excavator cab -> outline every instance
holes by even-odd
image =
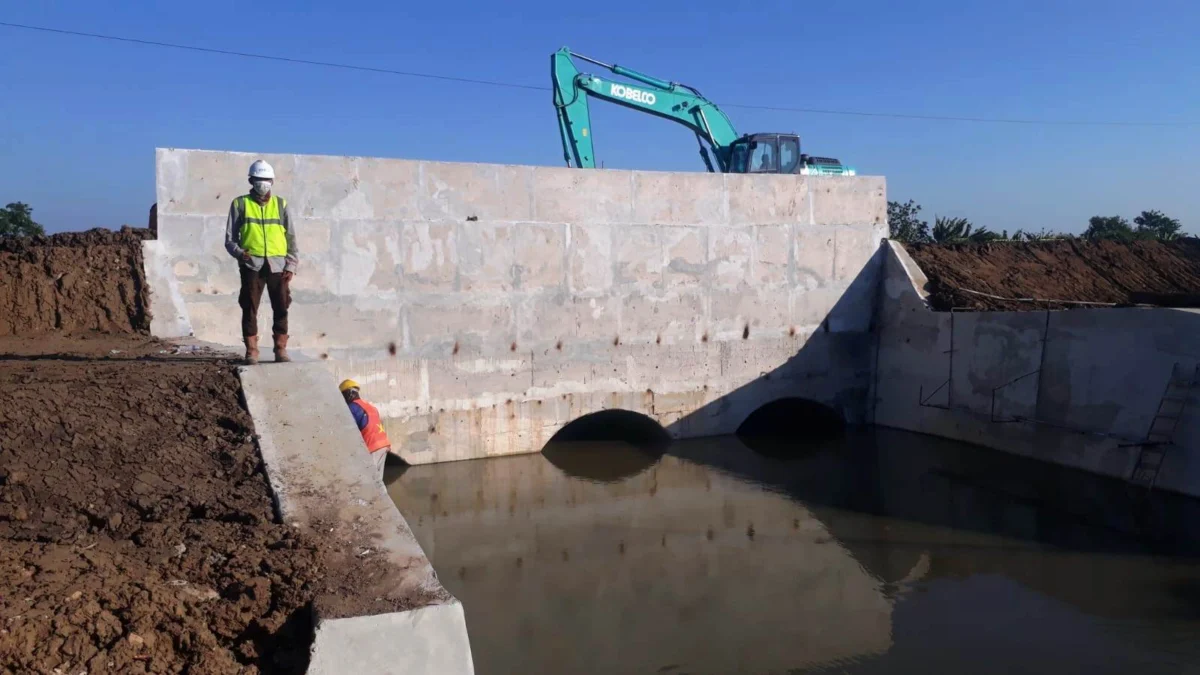
[[[744,136],[730,145],[728,171],[732,173],[756,173],[822,175],[855,175],[854,169],[844,166],[836,159],[810,156],[801,153],[800,138],[794,134],[759,133]]]

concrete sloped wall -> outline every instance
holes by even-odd
[[[246,168],[259,156],[274,164],[277,193],[290,201],[302,262],[292,287],[291,344],[302,356],[326,360],[337,376],[355,377],[383,414],[401,456],[413,463],[536,451],[563,425],[590,412],[617,407],[649,415],[680,436],[731,432],[757,407],[779,396],[798,395],[829,403],[853,420],[862,420],[870,377],[870,325],[880,241],[887,235],[885,182],[881,177],[815,177],[663,173],[161,149],[157,153],[159,238],[193,332],[199,340],[239,345],[236,263],[222,249],[229,202],[246,189]],[[259,330],[270,325],[265,297]]]
[[[874,423],[965,441],[1119,478],[1130,478],[1140,450],[1134,444],[1145,439],[1176,363],[1189,377],[1200,360],[1200,313],[1192,310],[1120,308],[1016,312],[932,312],[925,303],[922,290],[927,279],[901,245],[888,242],[882,289]],[[1194,391],[1159,474],[1157,486],[1200,496],[1200,403]]]

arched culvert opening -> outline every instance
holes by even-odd
[[[641,473],[659,461],[670,441],[670,435],[656,422],[647,416],[624,410],[605,410],[578,418],[565,426],[545,445],[542,452],[548,461],[569,476],[600,482],[616,482]]]
[[[782,458],[806,455],[834,440],[841,438],[845,432],[845,420],[838,411],[826,405],[807,399],[795,397],[781,399],[765,404],[756,410],[741,424],[736,433],[749,447],[763,455]]]

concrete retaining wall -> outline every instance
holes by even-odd
[[[1016,312],[933,312],[927,307],[922,289],[928,279],[898,243],[888,242],[881,294],[875,423],[952,438],[1120,478],[1130,478],[1140,449],[1131,445],[1145,439],[1176,363],[1189,375],[1200,360],[1200,313],[1193,310],[1127,308]],[[1158,478],[1159,487],[1200,496],[1200,403],[1193,398],[1180,421]]]
[[[732,432],[754,409],[775,398],[796,394],[831,404],[852,420],[863,420],[871,367],[869,335],[880,241],[886,234],[886,198],[883,178],[724,175],[590,170],[294,155],[264,155],[278,173],[276,192],[289,200],[303,262],[293,285],[292,345],[302,356],[324,360],[337,376],[355,377],[384,414],[398,452],[411,464],[538,450],[561,426],[582,415],[611,407],[650,415],[678,437]],[[196,339],[223,344],[239,344],[236,264],[221,247],[229,202],[245,190],[245,170],[258,154],[160,149],[157,156],[159,242]]]

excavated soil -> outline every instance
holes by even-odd
[[[201,673],[304,672],[311,637],[311,603],[325,578],[322,550],[310,536],[276,521],[249,415],[239,403],[239,384],[231,364],[219,360],[180,358],[154,340],[105,338],[80,341],[63,355],[50,355],[35,341],[24,350],[16,340],[0,341],[7,354],[0,356],[0,592],[0,673]]]
[[[117,233],[101,230],[24,239],[0,237],[0,675],[106,673],[302,673],[307,668],[314,616],[337,617],[393,611],[447,599],[445,591],[394,594],[405,570],[383,556],[366,554],[377,545],[351,530],[337,533],[339,495],[329,494],[330,514],[315,514],[305,529],[276,521],[271,494],[233,363],[220,353],[162,342],[148,335],[149,311],[140,249],[149,231],[126,228]]]
[[[1076,240],[947,245],[909,245],[905,246],[928,278],[929,301],[936,310],[964,309],[989,311],[1010,310],[1060,309],[1086,307],[1076,302],[1108,303],[1115,306],[1140,304],[1200,307],[1200,239],[1190,238],[1168,242],[1150,241],[1125,242]]]
[[[152,237],[149,230],[125,227],[119,232],[100,229],[32,238],[0,237],[0,336],[27,335],[57,331],[97,331],[126,334],[148,331],[150,318],[142,260],[142,240]]]

